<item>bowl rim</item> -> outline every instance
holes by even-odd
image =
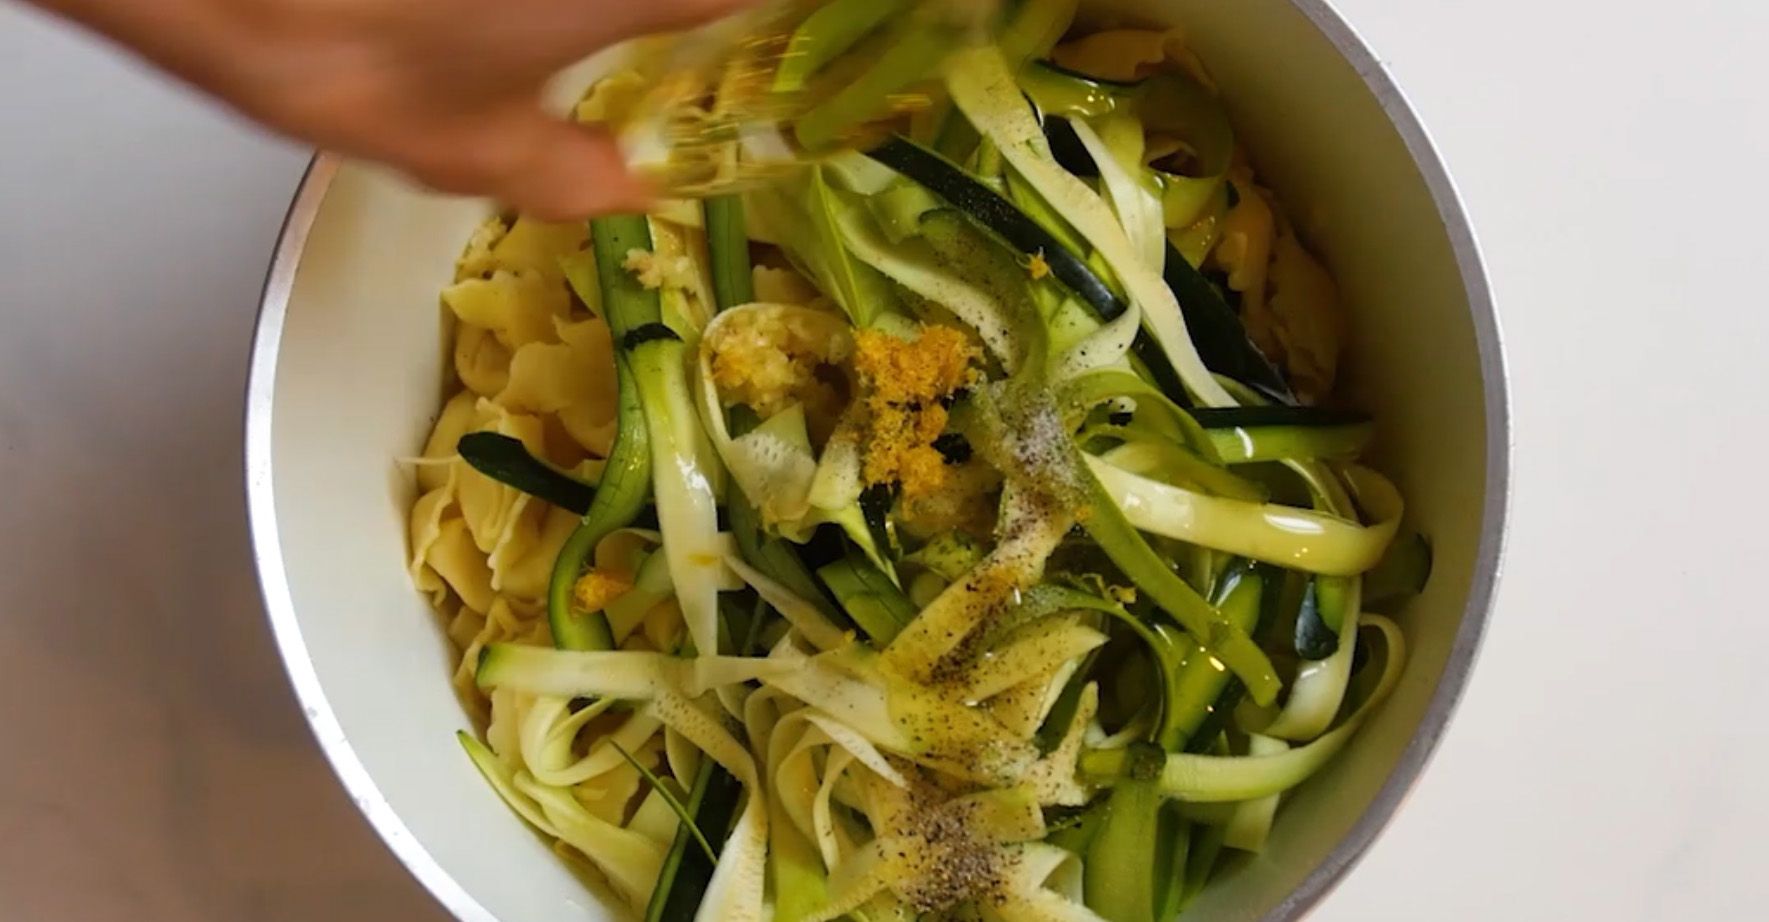
[[[1416,730],[1372,802],[1324,860],[1264,917],[1264,922],[1287,922],[1301,917],[1328,895],[1363,857],[1409,795],[1442,740],[1475,666],[1501,575],[1510,505],[1510,469],[1513,446],[1509,384],[1501,329],[1480,247],[1456,186],[1426,128],[1385,65],[1328,0],[1289,0],[1354,68],[1406,146],[1437,207],[1462,278],[1474,328],[1486,411],[1486,491],[1471,587],[1445,668]],[[462,920],[498,922],[497,918],[444,869],[394,810],[346,736],[315,670],[299,624],[282,555],[275,502],[271,436],[275,378],[287,310],[308,237],[343,158],[322,151],[311,159],[284,220],[262,294],[249,360],[244,409],[246,500],[250,538],[264,604],[281,660],[316,741],[353,802],[397,858],[446,910]]]

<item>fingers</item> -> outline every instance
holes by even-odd
[[[528,147],[523,156],[526,165],[504,176],[496,188],[502,201],[546,220],[578,219],[597,214],[644,211],[654,198],[644,183],[628,171],[617,145],[607,131],[558,120],[537,111],[526,134]]]
[[[420,154],[407,167],[417,179],[443,191],[492,196],[504,204],[546,220],[572,220],[600,214],[644,211],[654,197],[646,184],[627,170],[617,146],[608,132],[555,119],[535,107],[522,106],[493,117],[477,119],[440,138],[427,139]]]

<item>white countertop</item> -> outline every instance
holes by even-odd
[[[1762,728],[1769,618],[1749,580],[1769,567],[1769,492],[1755,482],[1769,424],[1769,308],[1762,292],[1769,183],[1768,5],[1755,2],[1339,0],[1415,101],[1461,185],[1490,262],[1514,381],[1516,456],[1513,529],[1499,604],[1471,690],[1424,782],[1369,858],[1314,916],[1321,920],[1711,919],[1760,916],[1762,831],[1769,828],[1769,737]],[[41,921],[440,919],[335,786],[292,701],[261,615],[246,548],[239,457],[241,396],[247,344],[265,261],[306,153],[260,136],[92,43],[12,6],[0,6],[0,590],[0,695],[7,724],[0,768],[0,916]]]

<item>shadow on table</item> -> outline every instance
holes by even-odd
[[[0,319],[0,687],[7,729],[0,767],[0,916],[49,922],[442,919],[443,913],[400,868],[338,788],[303,722],[273,648],[253,575],[244,519],[241,462],[241,402],[246,354],[263,267],[303,154],[246,136],[193,106],[186,126],[166,117],[152,130],[196,132],[189,154],[143,161],[136,176],[72,168],[74,179],[14,204],[41,217],[29,234],[6,232]],[[69,208],[91,213],[99,202],[107,219],[71,222]],[[226,143],[205,155],[203,131]]]

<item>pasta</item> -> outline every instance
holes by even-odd
[[[1364,574],[1387,567],[1405,509],[1397,489],[1355,459],[1368,439],[1368,421],[1329,410],[1344,334],[1340,291],[1256,175],[1180,32],[1118,29],[1055,43],[1062,30],[1043,23],[1041,48],[970,47],[947,62],[945,114],[898,118],[901,136],[862,156],[848,151],[746,194],[569,226],[498,215],[475,228],[440,299],[453,322],[453,386],[412,469],[408,569],[460,655],[452,680],[476,726],[461,745],[513,811],[650,920],[976,919],[1164,922],[1208,883],[1223,850],[1260,850],[1286,793],[1330,760],[1395,686],[1405,646],[1394,624],[1365,609]],[[584,121],[644,119],[650,82],[623,71],[595,85],[576,111]],[[733,70],[685,118],[712,119],[743,86]],[[1418,588],[1428,573],[1416,564],[1387,581]],[[751,138],[714,154],[732,168]],[[1183,875],[1156,856],[1191,855]],[[838,1],[843,16],[879,15]]]
[[[615,411],[612,346],[606,325],[583,308],[575,308],[559,260],[582,250],[588,242],[582,224],[551,225],[520,216],[513,221],[493,217],[476,228],[457,265],[456,281],[441,296],[455,322],[455,370],[460,388],[445,402],[413,470],[421,494],[413,506],[409,536],[414,584],[437,599],[451,639],[462,654],[455,685],[474,714],[489,716],[492,702],[472,681],[479,650],[490,644],[547,637],[541,610],[553,561],[578,519],[478,472],[460,459],[454,446],[469,432],[493,432],[514,437],[535,455],[570,470],[608,453]]]

